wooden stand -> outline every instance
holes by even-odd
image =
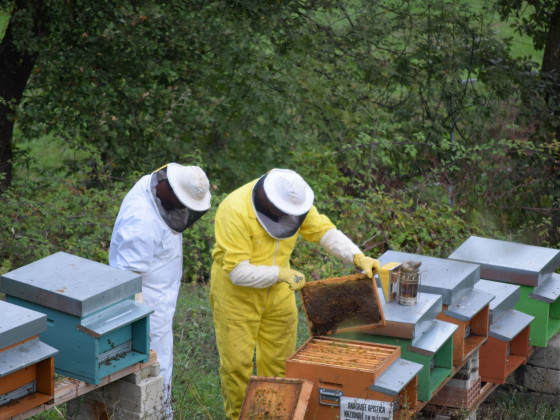
[[[12,420],[16,420],[26,419],[32,416],[51,409],[60,404],[64,403],[88,393],[92,391],[131,374],[143,368],[151,365],[157,362],[157,357],[155,351],[151,350],[148,362],[144,363],[137,363],[117,372],[104,377],[98,385],[85,383],[85,382],[66,377],[58,380],[54,385],[54,398],[50,401],[39,405],[29,410],[12,417],[6,417]]]

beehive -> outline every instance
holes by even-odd
[[[360,341],[396,345],[401,348],[401,358],[421,364],[423,367],[417,376],[418,388],[418,400],[427,401],[431,399],[433,394],[452,373],[453,369],[453,334],[459,327],[454,324],[435,319],[442,310],[442,296],[422,292],[418,297],[418,304],[409,306],[404,306],[395,301],[387,302],[382,298],[386,323],[384,327],[364,331],[335,334],[335,337],[345,338]]]
[[[149,358],[149,316],[152,311],[149,307],[134,301],[134,295],[141,291],[141,279],[139,275],[65,253],[59,252],[3,275],[0,291],[6,294],[6,301],[47,315],[47,330],[41,334],[41,340],[59,350],[55,358],[55,372],[96,385],[106,376],[138,362],[146,362]]]
[[[495,299],[490,302],[490,320],[488,341],[480,349],[480,376],[482,381],[500,384],[504,384],[508,376],[519,367],[527,362],[530,350],[529,340],[530,326],[535,317],[513,309],[520,296],[520,286],[481,279],[475,287],[495,295]]]
[[[11,304],[0,300],[0,419],[6,419],[33,408],[50,400],[54,397],[54,356],[58,351],[39,340],[39,334],[47,328],[47,320],[45,315],[34,311]]]
[[[373,328],[385,325],[385,321],[378,290],[374,279],[370,279],[364,274],[358,274],[349,276],[330,278],[309,282],[301,291],[302,301],[312,337],[326,335],[336,332],[353,331]]]
[[[487,340],[488,334],[489,302],[493,299],[492,295],[473,288],[480,279],[480,265],[451,260],[392,251],[388,251],[379,258],[380,263],[415,261],[421,262],[423,279],[420,285],[420,293],[438,294],[442,296],[442,311],[436,318],[446,322],[457,324],[458,328],[453,335],[453,365],[459,365],[463,362]]]
[[[249,381],[246,393],[241,410],[239,420],[271,419],[296,420],[300,420],[304,419],[313,386],[312,382],[304,379],[286,378],[275,378],[252,376]]]
[[[520,296],[515,309],[535,317],[530,329],[530,345],[541,347],[546,347],[548,340],[560,330],[560,276],[553,271],[560,266],[560,250],[486,238],[471,236],[450,255],[449,259],[457,261],[468,262],[479,264],[481,268],[481,277],[488,280],[505,282],[520,285]]]
[[[355,418],[356,414],[365,418],[396,418],[410,418],[415,414],[417,402],[417,375],[423,366],[400,358],[400,347],[375,343],[365,343],[329,337],[312,337],[286,361],[286,377],[307,379],[314,383],[305,419],[338,419]]]

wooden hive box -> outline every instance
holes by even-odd
[[[489,328],[489,307],[488,304],[470,319],[460,319],[445,314],[446,305],[443,306],[443,311],[439,314],[437,318],[447,322],[456,324],[458,327],[453,336],[453,361],[454,365],[459,365],[465,361],[487,341]]]
[[[304,379],[288,378],[275,378],[254,376],[250,378],[240,414],[239,420],[267,419],[303,420],[306,412],[308,403],[313,386],[312,382]]]
[[[311,335],[320,336],[331,334],[335,332],[355,331],[374,328],[385,325],[385,320],[380,299],[375,280],[368,278],[364,273],[342,277],[330,278],[309,282],[301,290],[302,301]]]
[[[8,419],[51,400],[54,396],[54,356],[58,351],[39,340],[39,334],[47,328],[46,315],[5,302],[0,299],[0,420]]]
[[[529,344],[530,327],[535,317],[513,309],[520,297],[520,286],[506,283],[481,279],[475,286],[496,296],[490,303],[490,315],[489,334],[487,342],[480,347],[480,376],[482,381],[498,384],[504,384],[508,376],[527,361],[531,348]]]
[[[138,362],[147,362],[149,358],[149,316],[154,310],[134,300],[134,295],[142,290],[140,275],[65,253],[59,252],[3,275],[0,290],[5,294],[8,302],[45,314],[47,318],[47,329],[41,335],[41,340],[59,350],[55,358],[55,372],[92,384],[99,384],[103,378]]]
[[[423,366],[400,358],[400,347],[373,343],[365,343],[328,337],[312,337],[286,361],[286,377],[307,379],[313,383],[313,390],[311,394],[305,419],[328,419],[364,418],[410,418],[415,415],[417,403],[417,375]]]

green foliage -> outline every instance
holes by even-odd
[[[80,187],[72,178],[36,179],[32,182],[17,180],[3,196],[2,210],[0,214],[0,244],[0,273],[4,273],[57,252],[62,251],[107,264],[110,241],[113,227],[122,199],[137,179],[131,177],[130,181],[113,183],[105,189]],[[213,221],[219,196],[213,196],[213,208],[191,228],[184,233],[184,268],[183,281],[188,282],[208,282],[214,233]]]
[[[15,268],[59,251],[63,251],[94,260],[106,262],[111,231],[121,198],[117,189],[107,191],[91,190],[79,186],[70,179],[54,181],[33,182],[17,181],[3,196],[2,212],[0,212],[0,241],[2,245],[0,252],[0,261],[4,261],[3,265],[8,264]]]

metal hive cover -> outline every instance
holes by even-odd
[[[38,335],[47,329],[47,315],[25,308],[0,300],[0,350],[1,350],[34,336]]]
[[[382,290],[378,287],[378,292],[383,302],[383,310],[385,317],[386,325],[375,330],[374,334],[413,339],[420,336],[431,327],[431,321],[435,319],[442,310],[442,298],[440,294],[418,293],[418,301],[416,305],[402,305],[395,301],[385,303]]]
[[[474,287],[478,289],[494,295],[494,299],[490,302],[489,307],[490,312],[489,319],[490,324],[501,317],[505,312],[514,308],[520,297],[520,286],[506,283],[481,279]]]
[[[471,236],[450,255],[448,259],[475,263],[481,265],[481,277],[490,280],[495,280],[531,286],[536,286],[549,277],[560,264],[560,250],[480,237]]]
[[[443,305],[452,305],[454,300],[461,296],[466,291],[473,288],[480,278],[480,265],[439,258],[393,251],[386,251],[379,259],[381,266],[390,262],[395,262],[418,261],[422,263],[420,267],[420,272],[422,276],[419,288],[421,292],[441,295],[443,300]]]
[[[79,317],[83,317],[96,311],[128,298],[141,291],[142,286],[141,277],[137,274],[63,252],[59,252],[12,271],[1,276],[0,291],[5,294],[14,297]]]

